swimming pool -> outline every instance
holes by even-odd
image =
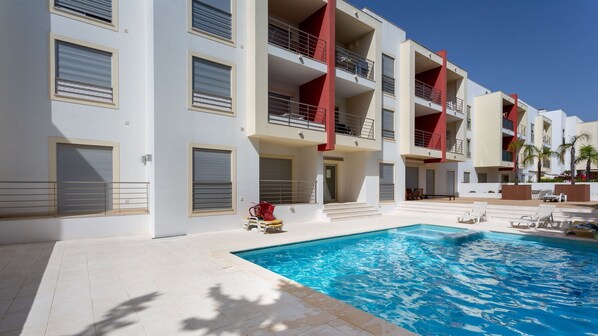
[[[466,335],[489,334],[512,335],[596,335],[598,331],[598,243],[474,231],[431,225],[413,225],[407,227],[235,253],[240,257],[409,330],[426,335]]]

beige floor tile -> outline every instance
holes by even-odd
[[[328,325],[323,325],[311,329],[303,333],[299,334],[301,336],[346,336],[348,335],[344,333],[339,330],[332,327]]]

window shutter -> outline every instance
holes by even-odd
[[[386,76],[393,78],[395,77],[394,72],[394,59],[388,56],[384,55],[382,55],[382,65],[383,75]]]
[[[108,22],[112,22],[112,0],[55,0],[54,3],[55,7],[58,7],[74,11],[84,15],[104,21]]]
[[[394,164],[386,164],[382,163],[380,165],[379,187],[380,201],[394,200]]]
[[[194,0],[192,3],[192,27],[199,30],[227,39],[232,39],[232,20],[230,4],[230,0]]]
[[[292,201],[292,160],[288,159],[264,158],[260,158],[260,201],[265,201],[276,204],[291,203]]]
[[[232,188],[231,165],[231,151],[204,149],[194,149],[193,154],[193,210],[228,209],[232,209]]]
[[[219,109],[232,110],[231,85],[231,67],[199,58],[193,57],[193,104],[206,107]]]
[[[394,112],[389,110],[384,109],[382,114],[383,136],[383,137],[388,138],[394,138]]]
[[[57,78],[85,84],[90,84],[108,88],[112,87],[111,68],[112,53],[77,45],[61,41],[56,41],[56,48],[57,56],[56,60],[57,74]]]

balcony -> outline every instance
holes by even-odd
[[[364,117],[339,111],[338,110],[336,115],[335,132],[338,134],[346,135],[368,139],[375,139],[374,134],[374,119]]]
[[[280,21],[270,18],[268,28],[268,43],[281,48],[321,62],[326,63],[326,41],[306,32],[300,30]]]
[[[382,78],[382,91],[393,95],[395,94],[395,79],[389,76],[383,75]]]
[[[437,104],[441,104],[441,90],[435,88],[430,85],[416,79],[415,82],[415,96],[416,96],[425,100],[430,101]]]
[[[439,150],[441,149],[441,135],[437,133],[428,132],[423,130],[415,129],[414,132],[414,145],[418,147],[422,147],[430,149]]]
[[[447,101],[446,106],[450,109],[463,114],[463,101],[461,98],[455,97],[456,98]]]
[[[502,124],[502,128],[508,130],[512,132],[514,131],[514,125],[513,121],[509,120],[510,119],[503,118]]]
[[[317,193],[317,185],[316,181],[286,180],[260,180],[260,201],[265,201],[274,204],[313,204],[317,203],[316,197]]]
[[[521,123],[518,127],[517,131],[518,137],[523,138],[525,138],[527,133],[526,132],[526,126],[522,124]]]
[[[551,137],[547,135],[543,135],[542,140],[543,146],[547,147],[551,147],[552,142],[551,141]]]
[[[369,80],[374,81],[374,62],[336,45],[335,52],[336,52],[335,61],[336,67],[343,70],[355,75]]]
[[[320,131],[325,131],[326,109],[321,107],[298,102],[278,97],[274,95],[270,94],[268,98],[268,122],[274,124],[283,125],[293,127],[309,129]]]
[[[58,217],[82,215],[109,215],[132,214],[144,214],[149,212],[149,182],[112,182],[96,181],[74,182],[38,181],[0,181],[0,219],[9,219],[33,217]]]
[[[507,150],[502,150],[502,161],[509,162],[514,162],[514,156],[512,152]]]
[[[459,139],[448,139],[447,137],[447,152],[448,152],[461,155],[463,154],[463,140]]]

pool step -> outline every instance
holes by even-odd
[[[365,203],[351,202],[345,203],[333,203],[325,204],[323,208],[323,212],[327,217],[331,221],[351,220],[355,219],[368,218],[374,217],[381,216],[381,214],[376,207],[369,205]]]
[[[437,202],[415,201],[403,202],[397,206],[398,213],[424,213],[431,216],[457,216],[471,210],[473,204],[453,203],[449,202],[445,203]],[[518,206],[496,205],[488,205],[487,210],[487,216],[492,220],[504,220],[518,218],[524,215],[531,215],[536,214],[537,206]],[[598,217],[598,210],[587,208],[556,208],[553,215],[555,221],[563,221],[567,220],[578,221],[583,221],[596,220]]]

